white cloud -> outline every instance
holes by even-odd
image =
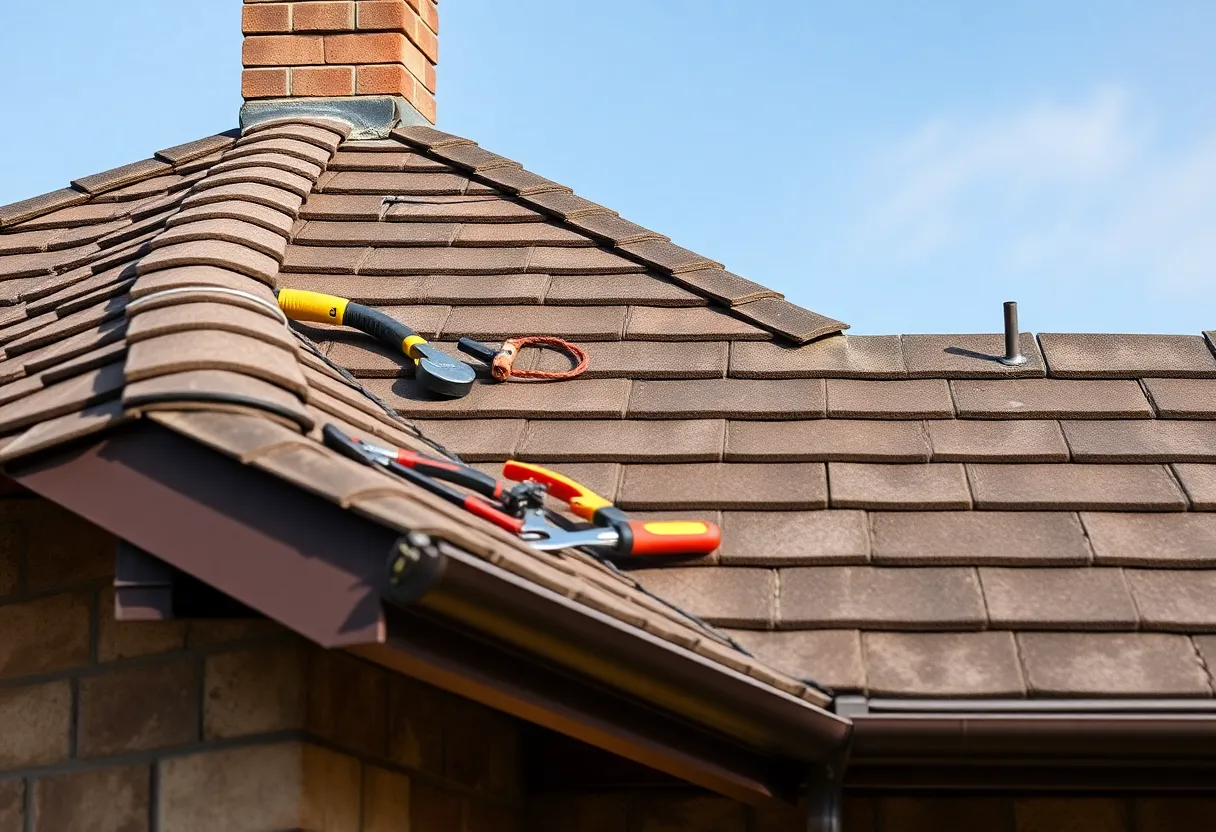
[[[1198,290],[1216,287],[1216,132],[1177,150],[1165,151],[1160,135],[1124,90],[1111,86],[1075,104],[1038,103],[1004,115],[969,121],[937,118],[881,151],[871,163],[862,199],[871,209],[861,227],[861,251],[904,265],[931,263],[965,247],[981,245],[1006,274],[1030,278],[1152,281],[1164,288]]]

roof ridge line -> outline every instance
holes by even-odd
[[[235,142],[237,135],[234,129],[207,138],[156,151],[152,157],[89,176],[73,180],[68,187],[0,207],[0,229],[6,229],[17,224],[44,216],[55,211],[80,205],[103,193],[136,184],[154,177],[179,172],[179,167],[224,150]]]
[[[441,161],[555,219],[602,244],[612,245],[613,252],[646,266],[747,321],[800,345],[847,329],[849,325],[794,304],[778,292],[727,271],[722,264],[670,242],[670,238],[620,217],[617,212],[574,194],[573,190],[524,169],[519,163],[481,148],[477,143],[424,125],[394,128],[390,136],[431,158]]]

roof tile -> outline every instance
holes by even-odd
[[[480,174],[485,172],[507,168],[520,168],[521,164],[472,144],[437,147],[433,146],[429,149],[432,154],[453,165],[464,170]]]
[[[632,418],[678,418],[803,419],[824,416],[824,384],[822,380],[814,379],[781,382],[732,379],[708,379],[701,381],[636,381],[629,399],[628,415]]]
[[[617,342],[592,342],[579,345],[588,356],[589,364],[584,378],[627,377],[635,379],[708,379],[723,378],[726,369],[729,344],[725,342],[698,344],[694,350],[683,342],[621,341]],[[554,371],[568,369],[570,361],[565,355],[547,349],[538,356],[535,369]]]
[[[361,143],[347,143],[330,160],[327,169],[334,172],[349,171],[410,171],[429,172],[446,170],[447,166],[443,163],[404,149],[397,145],[395,153],[367,148]]]
[[[809,679],[837,690],[860,691],[866,688],[865,666],[862,659],[860,636],[856,630],[829,630],[794,632],[771,632],[736,630],[730,634],[760,660],[773,667],[796,678]]]
[[[555,275],[605,275],[639,273],[644,272],[644,267],[604,249],[596,248],[537,247],[532,249],[528,264],[528,271],[549,273]]]
[[[623,415],[630,382],[620,379],[577,379],[555,384],[477,384],[468,397],[457,400],[436,400],[419,389],[412,379],[369,379],[364,385],[397,408],[403,415],[438,418],[619,418]]]
[[[126,321],[122,319],[112,319],[99,325],[64,339],[53,341],[40,348],[10,359],[13,364],[24,367],[24,372],[33,374],[60,364],[100,347],[123,340],[126,332]]]
[[[195,221],[224,219],[245,221],[274,232],[285,238],[291,233],[294,218],[279,210],[241,200],[228,200],[199,206],[180,211],[168,218],[165,224],[170,228]]]
[[[134,411],[150,411],[167,408],[197,407],[199,402],[209,402],[212,407],[224,405],[260,409],[304,430],[310,429],[313,425],[312,417],[307,413],[296,395],[275,385],[246,374],[224,370],[200,369],[166,374],[128,383],[122,393],[123,404]]]
[[[141,275],[160,270],[182,266],[209,265],[245,274],[270,286],[274,285],[279,266],[278,260],[246,245],[213,239],[205,240],[169,245],[151,252],[140,261],[138,270]]]
[[[968,469],[977,508],[1154,511],[1181,511],[1187,508],[1186,499],[1165,467],[1156,465],[1030,464],[970,464]]]
[[[1216,377],[1216,359],[1201,336],[1169,335],[1040,334],[1039,340],[1053,377],[1069,378]]]
[[[649,306],[686,307],[707,305],[705,299],[684,289],[669,279],[649,274],[626,274],[589,277],[585,275],[560,275],[553,278],[543,300],[549,305],[626,304],[639,304]]]
[[[377,219],[382,206],[387,208],[384,218],[391,222],[434,222],[438,221],[491,223],[495,222],[512,223],[544,221],[542,214],[521,204],[506,199],[467,197],[455,199],[441,197],[402,199],[396,200],[386,206],[372,205],[370,197],[342,197],[313,194],[303,212],[306,218],[342,218],[342,211],[352,218]],[[365,200],[359,204],[353,200]]]
[[[61,416],[37,423],[6,444],[0,452],[0,462],[5,462],[46,449],[59,446],[113,427],[126,420],[128,416],[118,400],[114,399],[67,413]]]
[[[838,333],[846,329],[848,325],[796,305],[782,298],[768,297],[734,306],[735,312],[771,331],[790,339],[796,343],[802,344],[815,339]]]
[[[766,378],[845,377],[855,379],[894,379],[906,376],[900,336],[852,336],[840,335],[822,339],[812,344],[795,347],[774,342],[740,342],[732,344],[730,376],[743,378]]]
[[[83,409],[115,397],[123,386],[123,362],[115,362],[48,386],[25,397],[0,407],[0,433],[6,433]]]
[[[220,172],[213,172],[195,186],[193,193],[202,193],[215,188],[247,183],[258,184],[277,188],[296,194],[303,200],[312,190],[315,183],[312,179],[272,167],[251,166],[231,169]]]
[[[154,156],[173,165],[178,165],[199,159],[231,147],[235,141],[234,130],[206,138],[171,147],[157,152]]]
[[[244,129],[243,137],[239,140],[238,145],[269,139],[282,138],[297,139],[327,150],[331,153],[335,152],[351,130],[351,126],[343,121],[318,118],[302,118],[297,115],[284,119],[265,122]]]
[[[1126,579],[1145,629],[1188,633],[1211,632],[1216,631],[1216,575],[1209,571],[1181,571],[1154,569],[1147,570],[1129,569],[1126,573]]]
[[[287,240],[281,235],[255,224],[235,219],[209,219],[180,224],[163,232],[149,244],[155,250],[179,243],[194,242],[220,241],[242,245],[280,261],[287,247]]]
[[[767,298],[781,298],[781,294],[723,269],[711,268],[684,272],[673,275],[673,280],[692,289],[701,294],[730,306],[736,306]]]
[[[491,275],[523,272],[527,270],[531,248],[428,248],[416,249],[380,248],[373,251],[360,267],[360,273],[374,275],[457,274],[472,275]],[[288,254],[288,261],[306,256],[301,251],[333,252],[350,250],[329,249],[310,247],[293,247]],[[537,268],[536,272],[545,272],[544,268]]]
[[[1212,691],[1190,641],[1186,636],[1151,633],[1019,633],[1016,637],[1030,692],[1038,696],[1090,696],[1099,697],[1136,696],[1211,696]]]
[[[974,569],[926,567],[911,569],[878,568],[867,566],[789,568],[780,570],[777,628],[782,629],[817,628],[847,628],[904,630],[983,629],[987,620],[979,582]]]
[[[295,340],[282,322],[258,311],[225,303],[207,302],[178,302],[177,304],[149,310],[143,310],[131,317],[126,339],[131,343],[174,333],[198,330],[216,330],[233,332],[261,340],[286,350],[294,350]]]
[[[1107,565],[1159,567],[1216,567],[1216,515],[1206,514],[1164,515],[1121,513],[1085,512],[1081,516],[1094,551],[1095,563]]]
[[[570,226],[596,238],[614,245],[620,245],[648,240],[668,240],[666,236],[652,231],[613,214],[596,214],[588,216],[566,220]]]
[[[555,224],[543,222],[522,223],[491,223],[465,224],[460,227],[458,235],[452,243],[456,246],[474,247],[515,246],[590,247],[595,244],[592,240],[574,231]],[[394,226],[408,225],[394,222]]]
[[[392,173],[366,172],[340,172],[324,183],[324,192],[330,194],[373,195],[381,197],[402,195],[435,196],[458,196],[464,194],[468,181],[465,176],[451,172],[396,172]]]
[[[871,381],[847,379],[828,379],[826,383],[828,415],[835,418],[949,418],[955,413],[947,382],[940,380],[917,380]]]
[[[1044,569],[1040,568],[986,568],[978,570],[992,627],[1022,630],[1115,630],[1136,629],[1138,624],[1136,608],[1119,569],[1089,568]]]
[[[1031,333],[1020,333],[1019,340],[1021,353],[1028,359],[1023,365],[1007,366],[996,359],[1004,355],[1004,334],[999,333],[963,335],[902,335],[904,353],[910,377],[918,378],[944,377],[949,378],[986,378],[1041,377],[1046,374],[1044,362],[1035,338]]]
[[[529,196],[542,193],[555,192],[571,193],[571,189],[529,171],[515,168],[499,168],[480,173],[479,178],[492,184],[497,188],[508,193],[523,196]]]
[[[158,337],[131,345],[125,367],[127,382],[133,382],[158,376],[195,370],[226,370],[259,378],[304,396],[307,392],[307,385],[293,352],[269,345],[262,341],[234,333],[211,330],[197,330]]]
[[[1172,466],[1195,509],[1207,511],[1216,510],[1216,465],[1179,463]]]
[[[521,335],[547,335],[584,340],[619,340],[625,325],[626,311],[625,307],[481,306],[456,306],[442,329],[448,338],[466,336],[478,339],[496,339]]]
[[[1087,564],[1091,558],[1085,532],[1075,513],[1067,512],[1036,512],[933,511],[929,512],[872,512],[873,562],[892,565],[913,565],[1074,566]]]
[[[723,513],[722,542],[719,557],[722,564],[761,566],[825,565],[856,565],[868,563],[870,544],[865,512],[844,510],[824,510],[807,512],[731,511]]]
[[[926,423],[934,461],[985,462],[1015,461],[1020,462],[1063,462],[1069,459],[1069,448],[1057,422],[1045,420],[972,421],[964,420],[933,420]]]
[[[328,274],[340,275],[356,273],[373,251],[369,248],[323,247],[291,245],[286,248],[281,265],[281,273]]]
[[[44,230],[18,231],[0,235],[0,256],[6,256],[16,254],[28,254],[46,251],[49,244],[61,237],[66,233],[78,233],[79,229],[70,229],[66,231],[59,229],[42,229]],[[85,230],[96,228],[102,228],[106,226],[84,226]],[[125,220],[119,219],[118,223],[125,224]]]
[[[358,246],[446,246],[451,244],[461,227],[456,223],[400,223],[345,221],[309,221],[293,238],[293,243],[300,245],[326,245],[343,247]]]
[[[425,125],[400,126],[392,131],[392,136],[411,145],[429,150],[433,148],[441,149],[476,144],[470,140],[446,133]]]
[[[838,462],[831,462],[828,466],[832,507],[838,508],[913,509],[970,509],[971,498],[963,465],[949,463],[940,463],[913,465],[898,465]]]
[[[1065,421],[1062,426],[1074,459],[1081,462],[1216,462],[1216,423],[1203,421],[1187,422],[1152,420],[1128,421]]]
[[[748,340],[767,340],[770,336],[766,331],[717,309],[699,308],[674,310],[662,307],[634,306],[630,312],[626,335],[628,339],[677,341]]]
[[[213,176],[222,173],[249,168],[269,168],[279,170],[315,183],[320,177],[323,171],[323,165],[317,162],[304,160],[287,154],[267,152],[245,155],[221,161],[208,169]]]
[[[921,422],[881,422],[869,420],[820,420],[777,423],[746,421],[730,421],[727,432],[726,459],[730,461],[829,461],[882,462],[929,462],[929,449]]]
[[[361,378],[382,378],[389,379],[413,375],[412,371],[401,352],[387,345],[365,336],[334,330],[329,345],[328,358]],[[442,322],[433,316],[404,316],[407,324],[425,338],[428,330]],[[452,345],[441,345],[446,353],[457,354]],[[444,307],[425,307],[423,309],[440,310]]]
[[[416,420],[415,423],[424,435],[450,449],[469,462],[506,460],[514,456],[527,422],[522,419],[486,419],[482,420]]]
[[[55,228],[63,229],[110,221],[116,217],[125,215],[131,208],[129,204],[88,202],[88,196],[78,191],[55,192],[64,196],[58,197],[53,194],[16,204],[13,211],[24,210],[28,214],[16,227],[20,230],[33,230]],[[53,202],[53,207],[34,212],[38,206],[46,206],[47,202]],[[5,225],[15,225],[19,220],[13,219]],[[28,208],[21,208],[30,203]]]
[[[1144,379],[1143,384],[1149,395],[1158,416],[1163,418],[1216,419],[1216,381],[1191,379]]]
[[[768,628],[772,626],[774,614],[775,574],[772,570],[737,568],[714,568],[694,567],[635,571],[631,573],[645,588],[686,611],[712,624],[754,628]]]
[[[147,159],[73,181],[72,186],[93,195],[125,186],[144,179],[173,172],[172,166],[157,159]]]
[[[1153,411],[1137,382],[1125,380],[1097,381],[1076,381],[1053,379],[1027,379],[1023,380],[976,381],[961,380],[949,382],[961,417],[966,418],[1004,418],[1015,415],[1027,418],[1150,418]]]
[[[76,334],[97,328],[99,324],[122,316],[128,299],[123,296],[113,298],[55,320],[49,320],[5,345],[5,353],[10,357],[26,353]]]
[[[525,204],[565,220],[581,218],[598,214],[616,214],[617,212],[566,191],[549,191],[547,192],[530,194],[521,198]]]
[[[332,155],[330,151],[307,142],[291,138],[259,138],[255,140],[245,140],[239,145],[228,150],[224,155],[224,161],[272,154],[294,158],[324,167]]]
[[[721,459],[725,423],[719,420],[673,421],[574,421],[545,420],[530,423],[517,452],[521,459],[549,462],[580,461],[643,462],[649,461],[690,462],[717,461]]]
[[[282,188],[251,182],[238,182],[191,193],[181,201],[182,209],[203,205],[225,202],[232,200],[241,200],[275,209],[294,217],[298,215],[303,201],[300,196]]]
[[[711,269],[720,269],[724,268],[721,264],[672,243],[668,240],[649,239],[640,241],[618,244],[619,249],[647,263],[668,273],[676,274]]]
[[[827,508],[824,465],[812,463],[751,464],[743,463],[693,463],[689,464],[629,465],[625,467],[619,502],[625,509],[736,509],[765,508],[770,510]]]
[[[1006,697],[1021,698],[1026,691],[1013,634],[1006,632],[978,633],[862,633],[866,661],[869,693],[873,696]]]
[[[89,195],[74,189],[64,189],[0,207],[0,228],[5,228],[49,213],[72,208],[88,201]]]

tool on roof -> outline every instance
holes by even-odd
[[[573,545],[609,546],[619,555],[642,554],[651,555],[708,554],[718,548],[720,541],[720,529],[716,524],[703,521],[640,521],[630,519],[626,513],[601,496],[570,478],[536,465],[515,461],[507,461],[502,474],[511,481],[535,482],[545,486],[549,494],[567,503],[574,514],[593,523],[600,531],[597,537],[599,543],[581,543]],[[528,518],[525,518],[524,533],[531,531]],[[561,535],[555,535],[554,542],[561,542]],[[555,545],[536,548],[566,548]]]
[[[333,324],[353,327],[401,351],[414,362],[417,381],[428,391],[449,398],[461,398],[471,391],[476,375],[471,366],[448,355],[429,343],[409,327],[383,312],[341,297],[305,290],[284,289],[275,291],[279,307],[290,320]]]
[[[539,466],[511,461],[504,466],[504,476],[519,483],[509,488],[495,478],[472,468],[411,451],[383,447],[353,439],[331,424],[322,429],[325,445],[356,461],[378,466],[518,536],[538,550],[549,551],[571,548],[590,548],[611,557],[710,553],[720,545],[720,531],[716,524],[698,521],[654,522],[636,521],[591,490],[562,475]],[[570,528],[557,524],[543,505],[547,493],[567,503],[575,515],[593,523],[591,528]],[[468,495],[438,481],[454,482],[476,493]]]
[[[558,337],[548,336],[528,336],[505,340],[497,350],[468,337],[462,337],[458,342],[458,349],[491,366],[491,372],[494,379],[501,382],[513,378],[535,380],[564,380],[574,378],[586,371],[589,361],[585,352],[576,345]],[[549,347],[565,352],[574,359],[574,367],[565,371],[547,371],[515,369],[514,363],[520,349],[531,345]]]

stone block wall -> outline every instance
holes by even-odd
[[[509,717],[341,653],[320,650],[268,621],[116,623],[111,586],[116,541],[100,530],[43,501],[34,499],[0,500],[0,832],[284,832],[515,832],[520,805],[519,724]]]

